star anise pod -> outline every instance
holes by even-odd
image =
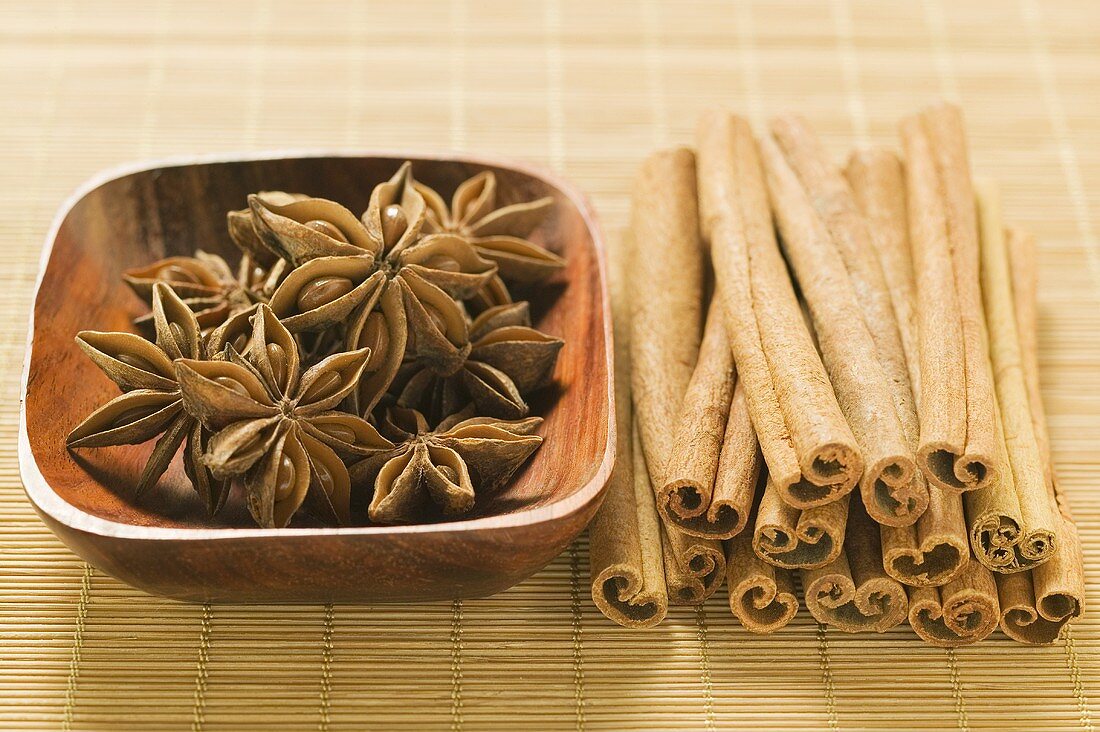
[[[527,302],[491,308],[479,315],[470,326],[471,349],[464,362],[451,373],[441,373],[432,362],[414,360],[405,364],[397,380],[401,386],[397,400],[398,405],[419,410],[435,421],[455,413],[472,403],[478,414],[509,419],[525,417],[529,410],[524,396],[545,385],[551,378],[563,341],[532,328]]]
[[[234,314],[260,302],[267,302],[284,271],[284,267],[277,262],[270,271],[258,266],[249,255],[242,256],[236,274],[223,257],[199,250],[194,257],[175,256],[160,260],[144,267],[128,269],[122,277],[140,298],[151,304],[153,286],[160,281],[177,293],[195,314],[201,330],[205,333],[221,324]],[[151,320],[151,315],[138,318],[135,322],[140,325]]]
[[[374,490],[367,514],[373,522],[389,524],[418,522],[434,513],[451,516],[468,512],[474,505],[476,493],[494,490],[507,481],[541,444],[542,438],[533,434],[543,420],[535,417],[513,422],[481,417],[462,419],[465,415],[457,415],[431,430],[422,414],[414,410],[390,408],[381,426],[395,445],[391,448],[354,464],[350,471],[353,485]]]
[[[231,210],[227,215],[227,227],[231,239],[242,252],[252,257],[254,261],[265,267],[270,267],[278,261],[279,257],[267,247],[256,233],[253,227],[251,209]],[[279,191],[262,191],[254,195],[273,205],[284,205],[309,198],[304,194]]]
[[[228,344],[224,361],[179,360],[175,366],[185,408],[213,432],[202,459],[214,476],[243,484],[249,510],[262,527],[284,527],[303,504],[323,521],[347,524],[350,520],[350,483],[344,458],[368,456],[390,446],[369,423],[359,417],[336,410],[336,406],[355,388],[369,354],[366,349],[333,355],[302,372],[297,342],[269,308],[261,304],[252,318],[253,334],[243,355]]]
[[[553,198],[547,197],[497,208],[495,175],[490,171],[484,171],[465,181],[456,189],[449,207],[436,190],[420,183],[414,185],[428,207],[423,229],[427,233],[448,232],[465,237],[474,245],[480,255],[498,264],[500,277],[506,282],[527,283],[540,281],[565,265],[563,259],[528,238],[553,206]]]
[[[345,347],[350,350],[369,346],[372,350],[366,377],[351,398],[353,409],[367,415],[392,381],[407,351],[453,368],[464,359],[468,341],[465,313],[457,301],[475,295],[495,275],[496,266],[483,258],[463,238],[448,234],[418,238],[424,219],[424,202],[412,184],[410,169],[407,163],[388,181],[375,187],[362,221],[341,205],[322,199],[306,199],[279,206],[254,196],[249,199],[255,232],[270,249],[301,269],[312,268],[309,272],[288,277],[272,297],[272,306],[285,318],[304,316],[290,325],[303,329],[328,327],[335,322],[331,314],[344,311],[348,298],[361,298],[347,321]],[[322,258],[333,258],[326,271],[317,263]],[[349,258],[359,263],[352,277]],[[344,275],[336,282],[337,268],[344,268]]]
[[[151,286],[155,344],[131,333],[83,331],[76,336],[78,344],[103,372],[117,384],[123,393],[95,411],[67,436],[67,446],[71,448],[140,444],[159,436],[138,482],[136,493],[140,495],[163,475],[181,444],[187,441],[184,458],[186,472],[212,515],[223,505],[227,492],[225,483],[214,479],[201,463],[194,462],[205,438],[199,423],[184,408],[173,364],[176,359],[203,357],[203,349],[199,325],[194,314],[181,298],[163,281]]]

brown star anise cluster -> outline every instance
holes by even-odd
[[[540,445],[540,418],[529,416],[528,395],[551,382],[562,340],[533,329],[526,302],[513,302],[510,287],[537,284],[564,266],[561,258],[529,239],[553,204],[552,198],[498,206],[495,175],[485,171],[458,186],[449,204],[434,190],[414,180],[408,162],[390,179],[375,186],[362,217],[333,201],[295,193],[263,192],[248,196],[247,208],[228,213],[228,233],[242,254],[235,268],[221,256],[199,251],[193,257],[175,256],[124,273],[124,279],[152,308],[136,325],[150,335],[81,331],[76,342],[123,393],[89,415],[66,439],[70,449],[157,441],[136,486],[139,493],[156,484],[182,446],[184,470],[213,515],[236,488],[261,527],[284,527],[300,509],[327,523],[350,524],[354,505],[365,505],[369,521],[408,524],[471,511],[477,495],[503,485]]]

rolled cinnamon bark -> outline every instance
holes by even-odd
[[[761,560],[753,551],[751,535],[745,532],[726,542],[726,569],[730,608],[745,629],[755,633],[771,633],[787,625],[796,616],[799,606],[793,576],[790,570],[777,567]]]
[[[911,414],[914,410],[902,344],[888,289],[872,243],[869,228],[848,184],[810,128],[797,116],[783,116],[772,121],[771,135],[760,142],[766,177],[784,251],[793,269],[810,312],[823,360],[841,407],[859,443],[866,466],[859,489],[868,513],[879,523],[894,526],[911,526],[928,506],[928,489],[915,460],[916,427],[910,443],[902,423],[902,413]]]
[[[617,432],[617,462],[611,476],[604,501],[589,527],[591,590],[594,603],[609,619],[625,627],[644,628],[658,624],[667,615],[668,601],[664,573],[660,526],[642,455],[634,453],[630,384],[629,316],[624,273],[626,259],[631,251],[625,240],[610,268],[615,344],[615,396]]]
[[[761,559],[776,566],[791,569],[813,569],[827,565],[839,556],[843,548],[850,495],[846,495],[834,502],[807,509],[795,509],[783,500],[770,474],[758,506],[752,541],[754,550]]]
[[[895,403],[911,448],[917,449],[919,439],[919,420],[915,406],[920,377],[914,279],[908,229],[904,175],[900,161],[891,151],[879,149],[856,152],[850,158],[846,174],[872,232],[871,242],[881,265],[895,314],[908,375],[905,380],[896,370],[891,379],[895,392]],[[929,505],[915,525],[907,527],[883,527],[881,532],[884,566],[886,573],[904,584],[914,586],[938,586],[946,583],[963,568],[970,554],[968,534],[961,498],[956,490],[946,491],[934,483],[928,485]]]
[[[1005,229],[1005,242],[1009,263],[1018,339],[1033,428],[1048,483],[1053,485],[1053,463],[1044,405],[1041,394],[1038,360],[1038,315],[1037,311],[1038,261],[1035,239],[1031,234],[1019,228],[1010,226]]]
[[[673,605],[699,605],[713,594],[721,584],[725,576],[725,555],[720,542],[688,535],[666,525],[662,533],[665,571],[669,603]]]
[[[703,251],[699,238],[696,193],[695,157],[689,149],[676,149],[655,153],[644,162],[635,181],[632,214],[634,253],[630,260],[629,284],[632,321],[631,346],[633,405],[652,485],[656,488],[666,486],[668,465],[677,437],[675,430],[679,410],[696,364],[702,335],[702,296],[704,285]]]
[[[928,643],[942,647],[956,647],[973,643],[984,639],[998,626],[999,612],[997,589],[992,572],[972,557],[961,573],[943,587],[922,587],[910,589],[909,598],[909,622],[914,631]]]
[[[990,370],[978,269],[979,252],[975,208],[961,114],[956,106],[941,104],[902,121],[901,132],[906,158],[907,203],[916,283],[920,376],[920,425],[920,445],[917,457],[927,478],[945,490],[969,491],[995,484],[1004,470],[994,428],[995,397]]]
[[[997,399],[998,413],[1008,467],[998,483],[967,494],[965,500],[971,524],[971,544],[978,559],[996,572],[1022,571],[1047,561],[1057,550],[1058,517],[1042,466],[1042,460],[1033,427],[1027,387],[1025,381],[998,192],[992,183],[984,180],[979,188],[981,273],[982,291],[989,331],[989,345]]]
[[[871,519],[860,501],[851,501],[843,553],[831,563],[818,569],[802,571],[802,580],[807,608],[818,622],[835,627],[845,632],[873,631],[882,633],[906,620],[908,607],[906,588],[902,584],[885,573],[879,535],[879,526]]]
[[[850,493],[863,471],[863,460],[801,315],[790,278],[778,248],[757,147],[747,121],[723,112],[704,114],[697,131],[699,191],[703,235],[708,239],[734,358],[744,388],[752,421],[776,494],[791,506],[806,508],[827,504]]]
[[[1018,642],[1034,645],[1051,644],[1057,639],[1063,627],[1080,616],[1084,605],[1084,578],[1081,546],[1075,525],[1070,519],[1062,517],[1057,539],[1062,546],[1050,560],[1030,571],[1013,574],[998,574],[996,578],[1001,607],[1000,625],[1004,633]]]
[[[1037,265],[1034,238],[1019,229],[1009,228],[1006,232],[1017,328],[1033,426],[1039,447],[1045,479],[1061,513],[1061,521],[1056,538],[1059,548],[1052,558],[1029,572],[996,576],[1002,608],[1000,624],[1005,634],[1022,643],[1038,645],[1054,643],[1065,625],[1080,616],[1084,609],[1084,577],[1082,548],[1068,505],[1059,487],[1052,461],[1044,406],[1039,388],[1037,334]]]
[[[910,387],[914,398],[919,394],[919,351],[916,309],[916,293],[906,207],[905,174],[900,158],[890,149],[878,147],[855,151],[850,155],[846,171],[846,177],[872,232],[872,242],[884,275],[897,323],[905,360],[908,367]]]
[[[758,445],[748,412],[743,387],[737,382],[721,306],[716,298],[711,302],[698,361],[681,408],[675,432],[676,438],[667,474],[668,483],[658,491],[657,504],[660,515],[665,522],[689,534],[705,538],[726,539],[738,534],[746,524],[755,492],[759,470]]]

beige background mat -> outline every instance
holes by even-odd
[[[593,0],[320,3],[267,0],[141,0],[93,3],[4,1],[0,6],[0,593],[0,730],[59,730],[755,729],[1092,729],[1093,704],[1100,703],[1100,258],[1100,4],[1086,0],[823,0],[812,2],[605,2]],[[941,95],[966,105],[975,168],[1003,180],[1006,212],[1041,237],[1041,357],[1058,467],[1079,521],[1089,568],[1089,611],[1058,646],[1024,650],[997,633],[982,645],[953,652],[923,647],[906,627],[877,637],[849,637],[817,627],[804,611],[792,626],[770,638],[751,637],[733,621],[722,592],[701,609],[678,609],[656,630],[630,633],[607,622],[590,603],[585,538],[528,582],[492,599],[421,606],[194,607],[147,596],[86,567],[46,530],[23,496],[16,465],[17,401],[26,320],[42,240],[57,205],[88,175],[121,162],[180,154],[304,147],[476,151],[527,159],[560,170],[592,196],[613,244],[626,220],[630,179],[641,158],[655,146],[690,141],[696,115],[711,104],[724,104],[760,120],[775,110],[799,110],[814,122],[838,157],[858,141],[894,141],[898,116]]]

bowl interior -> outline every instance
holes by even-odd
[[[237,495],[217,518],[209,518],[177,461],[158,485],[136,500],[131,491],[152,444],[69,451],[64,446],[65,435],[92,410],[117,394],[117,389],[76,346],[73,336],[82,329],[134,331],[131,321],[148,310],[121,280],[122,270],[175,254],[191,254],[197,248],[225,255],[235,264],[237,254],[226,232],[225,212],[244,207],[247,194],[261,190],[297,191],[338,201],[357,213],[366,208],[372,186],[392,175],[406,157],[350,157],[330,156],[197,163],[144,170],[111,179],[84,195],[71,207],[57,229],[36,301],[25,405],[27,436],[33,457],[46,482],[59,497],[81,511],[118,523],[179,528],[254,527]],[[531,293],[532,315],[537,327],[564,339],[553,386],[531,397],[532,413],[545,417],[543,446],[507,487],[494,494],[480,496],[473,512],[464,519],[510,514],[563,500],[595,478],[608,449],[609,409],[607,310],[603,294],[596,227],[580,200],[537,173],[472,160],[413,158],[414,175],[447,198],[461,181],[487,168],[496,174],[501,205],[551,195],[558,204],[532,238],[565,257],[568,266],[545,287]],[[308,518],[291,526],[310,526]]]

